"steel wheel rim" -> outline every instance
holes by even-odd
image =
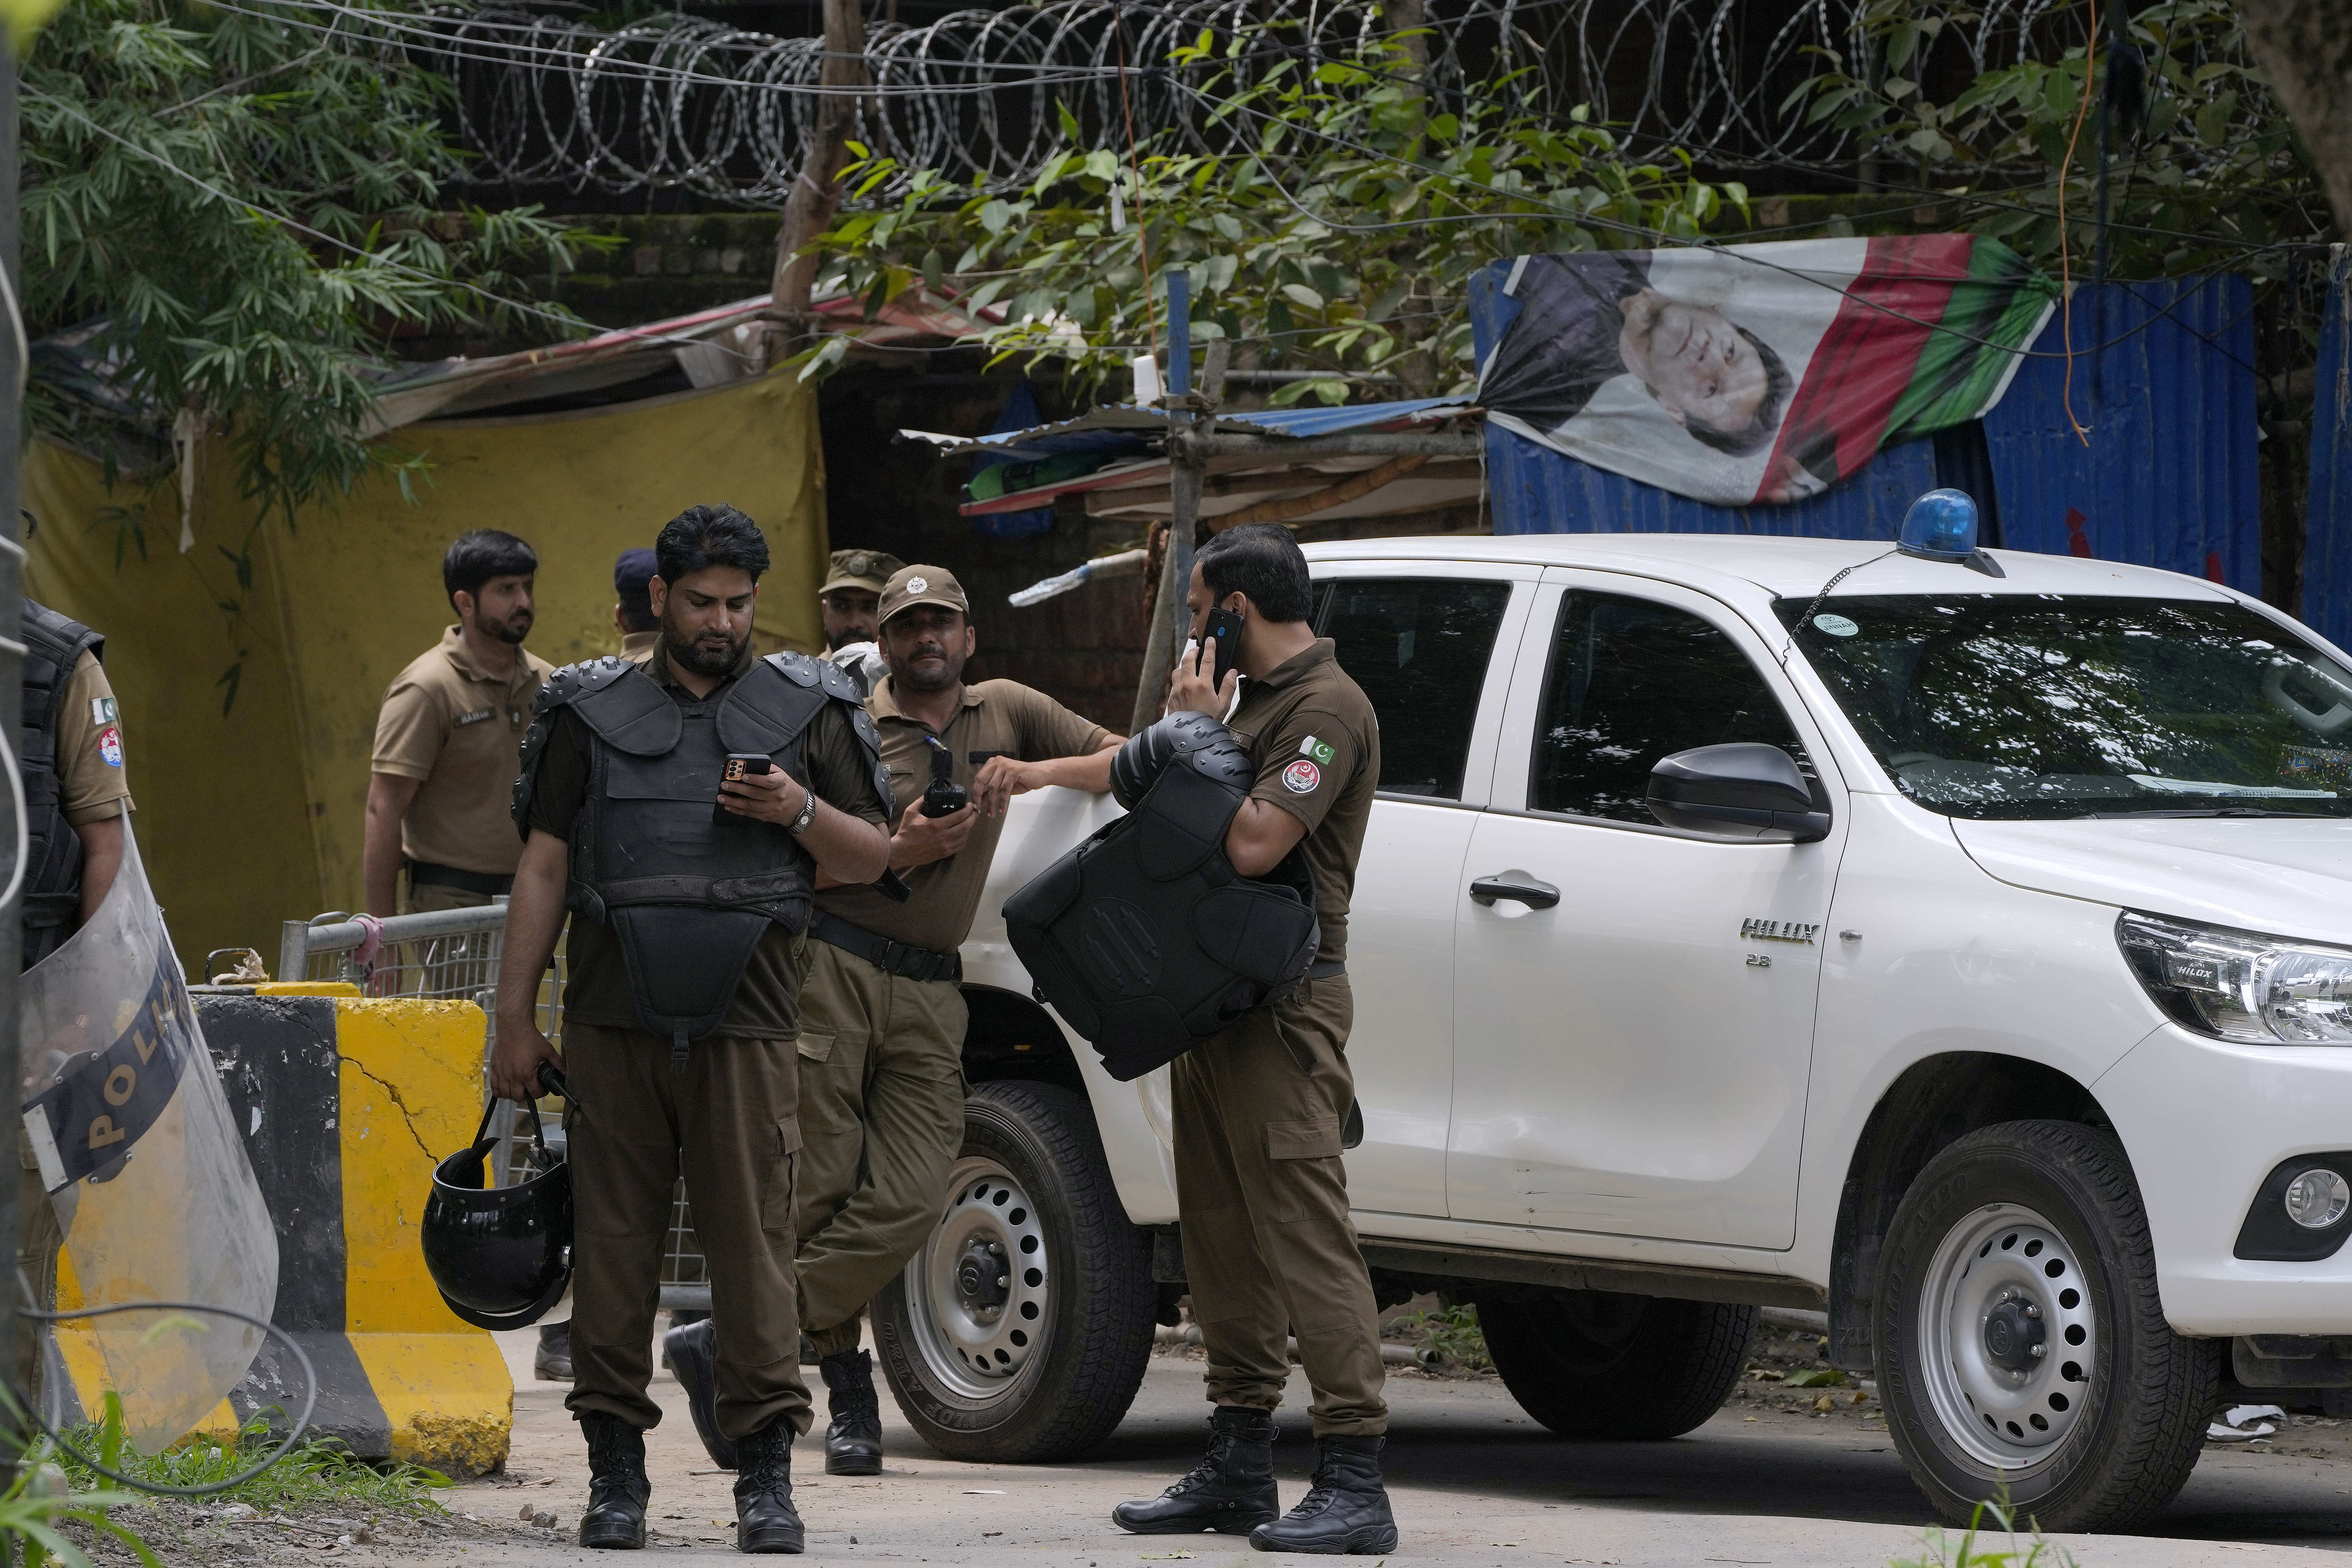
[[[1050,1322],[1052,1279],[1045,1229],[1035,1205],[1021,1183],[996,1160],[968,1156],[952,1166],[943,1214],[906,1270],[906,1295],[918,1346],[931,1374],[949,1393],[975,1403],[1002,1399],[1042,1358]]]
[[[1997,1204],[1975,1210],[1955,1225],[1934,1253],[1920,1300],[1917,1326],[1923,1382],[1930,1407],[1948,1436],[1968,1456],[1993,1470],[2018,1470],[2046,1459],[2079,1423],[2086,1408],[2098,1345],[2097,1324],[2078,1250],[2041,1215],[2020,1205]]]

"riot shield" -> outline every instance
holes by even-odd
[[[279,1254],[272,1222],[231,1115],[127,821],[122,865],[100,910],[62,946],[20,978],[24,1128],[60,1226],[83,1306],[163,1300],[204,1302],[269,1318],[276,1294]],[[142,1452],[156,1453],[199,1424],[246,1375],[264,1335],[232,1318],[131,1312],[64,1325],[93,1333],[111,1387],[121,1394],[130,1438]]]

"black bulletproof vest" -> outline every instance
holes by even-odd
[[[27,969],[57,949],[78,928],[84,855],[79,838],[63,815],[58,763],[58,708],[67,681],[84,649],[102,658],[104,639],[100,634],[28,599],[22,602],[22,637],[27,650],[24,660],[19,761],[26,803],[26,874],[22,895],[22,966]]]
[[[1111,1078],[1126,1082],[1161,1066],[1258,1006],[1280,1000],[1300,984],[1320,944],[1313,879],[1302,849],[1296,847],[1266,879],[1243,878],[1224,856],[1223,837],[1250,789],[1255,772],[1245,748],[1227,736],[1170,762],[1130,813],[1106,826],[1012,896],[1003,907],[1010,941],[1045,1000],[1095,1047]]]
[[[722,1021],[760,938],[772,921],[798,932],[809,923],[814,863],[794,837],[778,825],[716,816],[721,772],[729,753],[759,753],[805,784],[805,730],[830,701],[856,705],[845,678],[803,655],[780,654],[761,660],[712,700],[679,702],[639,667],[610,658],[557,672],[540,700],[541,711],[570,704],[593,736],[588,800],[570,842],[570,906],[613,926],[625,963],[636,1011],[646,1027],[671,1038],[681,1060],[688,1042],[711,1034]],[[871,722],[857,707],[853,725],[880,766]],[[523,797],[534,775],[537,750],[527,743]]]

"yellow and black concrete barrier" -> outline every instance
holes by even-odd
[[[195,1008],[277,1231],[280,1263],[273,1321],[302,1344],[320,1379],[314,1426],[365,1458],[415,1461],[459,1477],[483,1473],[504,1462],[511,1435],[512,1378],[495,1342],[446,1310],[425,1268],[416,1230],[436,1160],[470,1142],[480,1114],[485,1015],[470,1002],[363,998],[349,984],[268,984],[195,991]],[[269,1340],[246,1378],[200,1429],[226,1435],[269,1408],[299,1409],[301,1373],[276,1340]],[[57,1341],[72,1388],[65,1415],[96,1408],[106,1380],[93,1337],[66,1325]],[[77,1304],[69,1266],[61,1262],[60,1305]]]

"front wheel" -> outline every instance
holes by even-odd
[[[1960,1523],[2004,1488],[2017,1512],[2048,1531],[2121,1531],[2147,1520],[2180,1490],[2196,1461],[2219,1386],[2216,1345],[2174,1334],[2162,1315],[2145,1211],[2129,1164],[2113,1136],[2073,1122],[2020,1121],[1985,1128],[1958,1140],[1929,1162],[1903,1199],[1883,1248],[1874,1330],[1881,1394],[1896,1447],[1911,1476],[1945,1516]]]
[[[876,1297],[870,1309],[878,1357],[901,1410],[928,1444],[948,1457],[967,1461],[1034,1462],[1065,1459],[1090,1449],[1120,1423],[1139,1387],[1149,1361],[1157,1304],[1147,1237],[1129,1224],[1117,1197],[1087,1101],[1066,1090],[1030,1081],[978,1085],[965,1102],[965,1146],[950,1174],[941,1219],[902,1274]]]

